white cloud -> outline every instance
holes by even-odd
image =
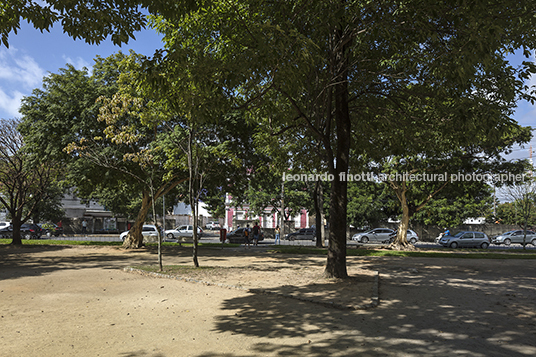
[[[19,111],[21,100],[24,94],[18,91],[14,91],[11,95],[6,94],[0,87],[0,110],[6,113],[11,118],[20,116]],[[2,119],[8,119],[7,117]]]
[[[39,85],[45,75],[45,70],[41,68],[37,62],[31,57],[27,55],[20,54],[18,50],[12,47],[9,49],[0,49],[0,79],[9,81],[16,85],[21,85],[26,88],[33,88]],[[5,87],[3,83],[1,87]]]
[[[15,117],[19,116],[18,111],[22,97],[29,94],[33,88],[39,87],[45,74],[45,70],[31,57],[12,47],[8,48],[0,48],[0,113],[2,117],[7,116]]]
[[[84,58],[78,57],[73,60],[73,59],[65,55],[63,55],[63,59],[68,63],[74,66],[76,69],[81,70],[85,67],[89,70],[93,69],[92,68],[92,65],[88,63]]]

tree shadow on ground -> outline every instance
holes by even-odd
[[[513,270],[499,272],[493,268],[493,262],[486,267],[475,268],[471,262],[450,259],[441,264],[423,263],[417,269],[401,262],[393,266],[393,261],[371,262],[369,267],[380,271],[382,277],[380,287],[381,304],[378,308],[362,311],[343,311],[277,296],[257,295],[236,298],[225,301],[222,310],[239,310],[235,315],[222,315],[217,318],[216,331],[252,336],[264,340],[254,346],[253,355],[294,356],[298,355],[319,356],[353,356],[416,355],[437,356],[454,355],[477,356],[524,356],[536,354],[536,316],[532,305],[536,296],[534,278],[536,269],[533,263],[528,269],[525,262],[510,265]],[[270,338],[289,337],[293,343],[285,344],[271,343]],[[520,269],[520,274],[510,275]],[[212,354],[199,354],[206,357]]]
[[[74,269],[75,270],[91,268],[116,269],[123,264],[126,266],[133,262],[144,264],[154,263],[153,257],[142,254],[138,254],[143,251],[131,251],[127,253],[118,249],[116,254],[103,254],[99,247],[84,246],[50,245],[42,246],[26,246],[14,248],[4,246],[0,246],[0,280],[9,279],[14,279],[25,276],[38,276],[50,273],[54,271]],[[62,253],[75,248],[83,248],[84,254],[69,255]]]

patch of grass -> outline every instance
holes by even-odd
[[[378,249],[355,249],[349,248],[347,251],[347,256],[366,256],[389,257],[415,257],[448,258],[483,259],[536,259],[536,251],[532,250],[515,249],[496,251],[498,250],[464,249],[445,249],[445,251],[428,250],[412,251],[402,251]],[[123,242],[97,241],[83,241],[67,240],[40,239],[36,240],[22,240],[23,246],[56,245],[107,246],[121,246]],[[277,253],[288,254],[321,255],[327,255],[327,248],[287,246],[274,246],[268,251]],[[200,243],[198,247],[221,248],[221,243]],[[163,242],[161,246],[172,247],[179,247],[178,243]],[[11,243],[12,239],[0,239],[0,245],[7,245]],[[241,244],[229,244],[225,243],[224,247],[239,247]],[[182,247],[188,248],[193,246],[193,243],[182,243]],[[148,243],[147,246],[155,247],[158,243]]]
[[[65,240],[44,239],[26,240],[23,239],[22,242],[23,246],[26,245],[75,245],[98,246],[121,246],[124,242],[116,241],[87,241]],[[221,248],[221,243],[199,243],[198,246],[201,247],[214,247]],[[170,242],[163,242],[161,246],[174,247],[180,247],[179,244]],[[7,245],[11,243],[12,239],[0,239],[0,245]],[[239,247],[241,244],[225,244],[224,247]],[[193,243],[182,243],[181,247],[193,247]],[[155,243],[147,243],[146,246],[153,246],[155,247],[159,244]]]
[[[157,264],[153,265],[145,265],[133,266],[135,269],[150,273],[156,273],[169,275],[179,277],[185,277],[193,279],[206,280],[211,280],[218,279],[218,277],[225,276],[228,272],[238,269],[236,268],[209,266],[194,267],[193,265],[171,265],[163,266],[162,272]]]
[[[198,243],[199,248],[200,247],[214,247],[221,248],[223,244],[219,243]],[[178,243],[168,242],[164,242],[163,241],[162,246],[167,246],[178,247],[179,245]],[[230,247],[238,247],[241,245],[239,244],[229,244],[227,243],[223,246],[227,248]],[[186,247],[193,247],[193,243],[181,243],[181,245],[179,246]],[[159,244],[155,243],[147,243],[148,246],[156,246]]]
[[[368,249],[347,249],[347,256],[376,256],[381,257],[385,256],[400,257],[419,257],[442,258],[454,258],[477,259],[536,259],[536,252],[532,251],[516,250],[495,252],[484,250],[466,249],[448,250],[444,252],[432,251],[400,251],[390,250]],[[305,247],[278,247],[270,250],[273,252],[288,254],[300,254],[323,255],[327,255],[327,248]]]
[[[22,245],[25,246],[53,245],[76,245],[99,246],[121,246],[123,242],[98,241],[87,241],[65,240],[44,239],[32,240],[26,240],[22,239]],[[13,239],[0,239],[0,245],[3,244],[7,245],[11,243]]]
[[[165,273],[176,275],[185,274],[190,273],[196,271],[196,272],[201,271],[208,271],[215,270],[215,267],[205,266],[196,267],[192,266],[180,265],[176,265],[164,266],[162,272],[157,265],[141,265],[139,266],[132,266],[132,268],[137,269],[143,270],[148,272]],[[216,269],[225,269],[220,267],[219,267]]]

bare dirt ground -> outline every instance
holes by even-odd
[[[201,249],[199,259],[203,267],[220,267],[192,272],[187,269],[179,270],[180,275],[223,286],[146,276],[122,271],[129,266],[156,264],[157,259],[154,250],[126,251],[110,247],[76,247],[60,246],[16,248],[0,246],[0,356],[343,356],[536,356],[536,260],[348,257],[348,268],[353,278],[348,281],[327,280],[320,277],[326,257],[267,253],[264,249]],[[281,296],[287,294],[312,300],[327,300],[336,305],[358,305],[371,299],[375,271],[379,273],[379,306],[364,310],[341,309]],[[191,264],[191,248],[168,249],[164,250],[164,264]],[[252,293],[249,288],[263,289],[277,294]]]

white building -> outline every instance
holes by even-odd
[[[280,225],[280,214],[272,212],[272,207],[267,207],[264,214],[260,216],[253,214],[250,210],[249,204],[245,204],[238,206],[236,206],[232,199],[231,195],[227,194],[225,202],[225,219],[223,227],[229,230],[235,229],[242,222],[247,222],[254,221],[259,222],[259,226],[262,228],[274,228],[278,225]],[[291,218],[294,228],[307,228],[309,225],[309,216],[307,210],[302,209],[299,215]]]

